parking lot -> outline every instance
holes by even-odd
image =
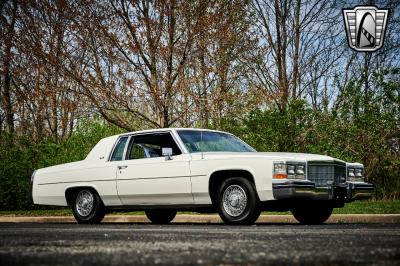
[[[0,265],[133,265],[156,264],[178,265],[199,264],[251,265],[258,264],[306,264],[319,265],[368,264],[391,265],[400,264],[400,224],[329,224],[317,226],[305,226],[297,224],[259,224],[252,226],[228,226],[220,224],[175,224],[160,226],[145,223],[129,224],[108,224],[94,225],[30,223],[0,223]]]

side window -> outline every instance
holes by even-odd
[[[174,140],[170,134],[171,133],[161,133],[157,134],[149,134],[134,136],[131,141],[127,158],[130,159],[137,159],[158,157],[162,157],[162,148],[167,147],[172,148],[173,152],[173,155],[177,155],[181,154],[181,152]]]
[[[118,161],[122,160],[123,156],[124,149],[127,141],[128,139],[128,137],[123,137],[119,139],[119,141],[116,146],[111,157],[111,161]]]
[[[133,143],[131,149],[129,153],[128,159],[137,159],[146,158],[146,155],[145,150],[143,146],[139,144]]]

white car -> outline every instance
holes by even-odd
[[[237,137],[229,133],[211,130],[179,128],[167,128],[128,133],[104,138],[94,147],[84,160],[35,170],[32,176],[32,195],[35,204],[66,206],[72,206],[73,213],[78,223],[100,223],[107,211],[116,210],[144,210],[148,218],[155,223],[168,223],[175,217],[177,210],[188,210],[200,212],[218,212],[224,222],[228,224],[253,224],[263,210],[284,211],[290,210],[299,222],[307,224],[320,224],[328,219],[334,208],[343,207],[345,202],[368,197],[373,193],[373,185],[364,182],[363,164],[345,162],[328,156],[296,153],[258,152]]]

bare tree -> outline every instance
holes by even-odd
[[[256,14],[258,31],[260,38],[260,60],[255,61],[253,70],[260,85],[270,99],[274,101],[281,110],[285,109],[290,98],[305,97],[308,91],[314,100],[321,88],[321,82],[325,83],[331,77],[329,72],[337,63],[343,51],[337,49],[344,42],[337,37],[342,30],[338,25],[341,18],[340,11],[336,5],[330,1],[279,0],[272,1],[254,0],[252,6]]]
[[[1,55],[0,53],[2,70],[1,73],[1,88],[0,92],[2,109],[4,113],[6,125],[6,130],[11,133],[14,132],[14,111],[12,105],[12,99],[13,95],[12,86],[12,66],[13,56],[12,49],[14,44],[15,26],[17,18],[18,4],[16,0],[5,3],[2,2],[1,11],[1,26],[2,30],[1,39]],[[3,8],[5,10],[3,16]]]
[[[227,110],[228,97],[233,98],[240,94],[240,70],[238,56],[249,48],[246,43],[248,25],[246,3],[241,1],[149,1],[96,2],[86,2],[82,5],[71,4],[68,7],[75,16],[69,16],[70,26],[68,33],[68,40],[62,50],[62,71],[64,75],[78,84],[76,93],[85,97],[90,103],[106,120],[128,130],[150,127],[168,127],[174,124],[187,125],[194,123],[199,117],[205,121],[212,115],[217,122]],[[43,56],[47,61],[57,66],[57,58],[44,51]],[[209,98],[212,104],[206,103]]]
[[[56,143],[69,136],[72,132],[76,113],[79,104],[70,89],[77,85],[63,75],[61,65],[63,60],[62,53],[66,31],[67,12],[66,7],[62,1],[52,2],[23,2],[19,3],[15,10],[16,15],[14,23],[13,34],[7,34],[5,39],[14,38],[12,45],[10,56],[12,56],[8,69],[9,83],[5,82],[2,90],[7,93],[7,88],[12,89],[12,97],[3,97],[3,103],[12,100],[12,111],[13,115],[12,124],[18,134],[23,135],[27,134],[37,140],[45,138],[52,138]],[[51,55],[51,60],[44,59],[43,54]],[[7,108],[5,104],[5,113],[10,113]],[[4,64],[6,70],[8,64]]]
[[[196,82],[193,88],[192,95],[201,124],[204,127],[218,127],[221,120],[225,115],[233,116],[242,115],[245,111],[244,105],[250,100],[247,94],[250,85],[247,79],[247,71],[245,63],[243,61],[249,52],[256,48],[256,38],[252,38],[250,30],[251,18],[247,2],[239,1],[218,1],[213,4],[213,9],[204,10],[201,22],[201,30],[195,45],[195,55],[187,71],[193,72]]]
[[[190,56],[193,40],[196,34],[201,3],[196,3],[168,1],[152,2],[153,1],[121,2],[110,1],[109,3],[98,2],[94,3],[88,3],[81,8],[81,15],[73,19],[74,28],[70,45],[63,50],[67,61],[64,65],[64,71],[66,75],[76,81],[80,86],[80,93],[86,96],[97,110],[102,114],[105,119],[126,129],[131,129],[139,127],[168,127],[180,118],[179,107],[175,105],[175,100],[183,94],[185,89],[182,85],[182,74]]]

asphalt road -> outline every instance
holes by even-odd
[[[0,227],[0,265],[131,265],[156,264],[179,265],[199,264],[204,265],[218,264],[229,265],[252,265],[256,264],[281,265],[293,264],[312,265],[400,265],[400,224],[332,224],[317,226],[306,226],[295,224],[258,224],[254,226],[228,226],[220,224],[176,224],[161,226],[146,224],[104,224],[98,225],[52,224],[2,223]]]

